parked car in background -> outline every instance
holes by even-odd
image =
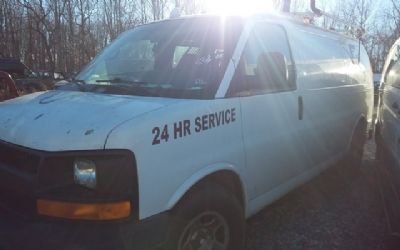
[[[11,76],[7,72],[1,71],[0,72],[0,102],[3,101],[14,98],[19,96],[19,94],[16,85]]]
[[[48,79],[55,80],[57,81],[66,79],[64,73],[60,72],[53,72],[41,70],[33,72],[36,77],[42,79]]]
[[[379,88],[381,80],[382,75],[383,74],[375,73],[374,72],[373,77],[374,90],[377,90],[375,91],[379,90]]]
[[[392,47],[386,59],[379,91],[378,115],[376,124],[375,135],[377,147],[377,157],[380,162],[379,172],[381,179],[381,185],[386,214],[388,219],[391,235],[397,237],[400,242],[400,152],[400,38]],[[400,247],[400,243],[397,246]]]
[[[374,92],[374,105],[376,106],[378,104],[379,94],[379,88],[381,80],[382,74],[378,73],[374,73],[373,76]]]
[[[20,60],[11,58],[1,58],[0,61],[0,70],[6,72],[12,76],[14,78],[19,78],[24,77],[31,74],[32,73],[27,66],[23,64]]]
[[[18,59],[8,58],[2,58],[0,61],[0,70],[8,73],[12,76],[16,84],[18,89],[23,93],[29,93],[46,90],[53,89],[56,81],[63,80],[65,76],[61,72],[37,71],[32,71]]]

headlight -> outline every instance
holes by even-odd
[[[136,162],[134,155],[130,150],[113,150],[76,151],[66,152],[45,153],[41,164],[38,170],[36,197],[37,201],[37,214],[58,217],[82,219],[91,219],[96,218],[105,219],[114,219],[132,216],[138,219],[138,211],[137,209],[139,201]]]
[[[74,163],[74,179],[75,183],[83,186],[88,188],[95,189],[97,184],[96,166],[94,162],[89,160],[75,160]]]

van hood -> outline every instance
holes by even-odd
[[[51,91],[47,92],[36,93],[11,100],[6,102],[0,103],[0,140],[29,148],[48,151],[86,150],[103,149],[108,134],[117,126],[129,120],[148,112],[159,109],[177,101],[176,99],[171,99],[150,97],[111,95],[82,92],[62,91]]]

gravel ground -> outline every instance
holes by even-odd
[[[373,141],[369,141],[366,146],[361,173],[350,173],[340,164],[331,168],[313,180],[302,186],[260,212],[249,220],[247,224],[247,240],[246,249],[272,249],[276,250],[285,249],[337,249],[366,250],[371,249],[375,250],[384,249],[383,245],[386,227],[385,216],[382,204],[375,172],[376,163],[374,159],[375,146]]]
[[[386,227],[385,216],[377,182],[374,156],[375,146],[372,140],[366,144],[364,159],[361,170],[358,174],[350,173],[341,165],[334,166],[313,180],[295,190],[270,206],[261,211],[247,222],[246,249],[256,250],[260,249],[287,250],[305,249],[309,250],[316,249],[328,250],[332,249],[369,250],[384,250],[383,246]],[[2,244],[0,238],[0,250]]]

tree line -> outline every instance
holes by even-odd
[[[83,65],[89,62],[97,53],[114,39],[122,32],[141,24],[156,20],[167,18],[172,8],[178,5],[182,6],[184,12],[191,14],[193,2],[192,0],[178,1],[160,0],[30,0],[0,0],[0,58],[20,58],[29,68],[73,73],[80,69]]]
[[[72,73],[77,71],[113,40],[122,32],[135,26],[157,20],[168,18],[173,9],[179,7],[183,14],[191,14],[205,12],[204,0],[0,0],[0,58],[19,58],[29,67],[33,69]],[[365,34],[361,39],[369,54],[374,71],[380,71],[389,48],[400,34],[400,0],[389,0],[385,6],[377,8],[374,0],[338,0],[333,7],[328,4],[328,0],[317,1],[321,9],[328,8],[327,12],[331,12],[338,17],[365,30]],[[347,30],[346,25],[340,24],[336,21],[323,18],[317,23],[325,28],[340,27]],[[308,8],[308,0],[292,0],[292,11],[298,11]]]

